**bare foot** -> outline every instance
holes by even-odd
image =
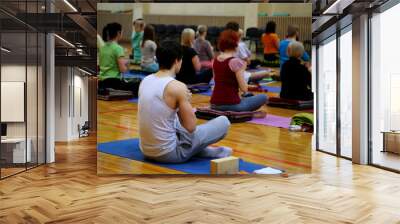
[[[232,149],[228,147],[220,146],[209,146],[203,150],[197,155],[201,157],[214,158],[224,158],[232,155]]]

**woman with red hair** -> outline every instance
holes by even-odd
[[[232,30],[226,30],[221,33],[218,42],[218,46],[221,52],[219,56],[214,59],[213,67],[215,86],[211,98],[211,108],[216,110],[225,111],[254,111],[258,109],[267,102],[267,97],[265,94],[261,94],[253,96],[240,98],[239,89],[242,93],[246,93],[248,89],[246,78],[245,73],[250,74],[245,71],[247,66],[246,62],[237,57],[237,49],[239,41],[238,33]]]

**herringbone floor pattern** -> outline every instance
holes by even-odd
[[[91,137],[85,140],[57,145],[57,163],[40,167],[19,175],[0,181],[0,223],[138,223],[315,223],[400,223],[400,175],[366,166],[353,165],[348,161],[320,153],[313,152],[314,167],[311,174],[299,174],[287,177],[275,176],[266,177],[244,176],[215,178],[209,177],[176,177],[158,176],[154,177],[114,176],[101,177],[96,175],[96,149],[95,138]]]

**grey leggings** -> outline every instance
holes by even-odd
[[[232,111],[239,112],[250,111],[254,111],[258,109],[267,102],[268,99],[266,94],[260,94],[254,96],[241,98],[241,102],[239,104],[229,105],[211,105],[211,108],[215,110],[224,111]]]
[[[187,132],[186,129],[179,124],[177,128],[177,136],[178,140],[176,149],[164,155],[157,157],[148,158],[159,162],[170,163],[181,163],[186,161],[200,152],[208,146],[217,142],[223,139],[227,133],[230,126],[230,122],[226,116],[220,116],[216,118],[211,120],[204,124],[197,126],[195,131],[192,133]]]

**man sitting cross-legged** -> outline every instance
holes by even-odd
[[[139,89],[138,114],[140,142],[140,148],[146,158],[160,162],[171,163],[182,163],[194,156],[218,158],[226,157],[232,155],[232,149],[225,147],[212,147],[208,146],[217,142],[224,138],[229,128],[230,124],[229,120],[224,116],[218,117],[202,125],[196,126],[196,119],[193,108],[190,102],[191,98],[191,94],[184,83],[175,80],[175,75],[179,72],[182,62],[182,48],[178,43],[171,41],[165,41],[156,49],[156,55],[160,69],[157,73],[147,76],[141,83]]]

